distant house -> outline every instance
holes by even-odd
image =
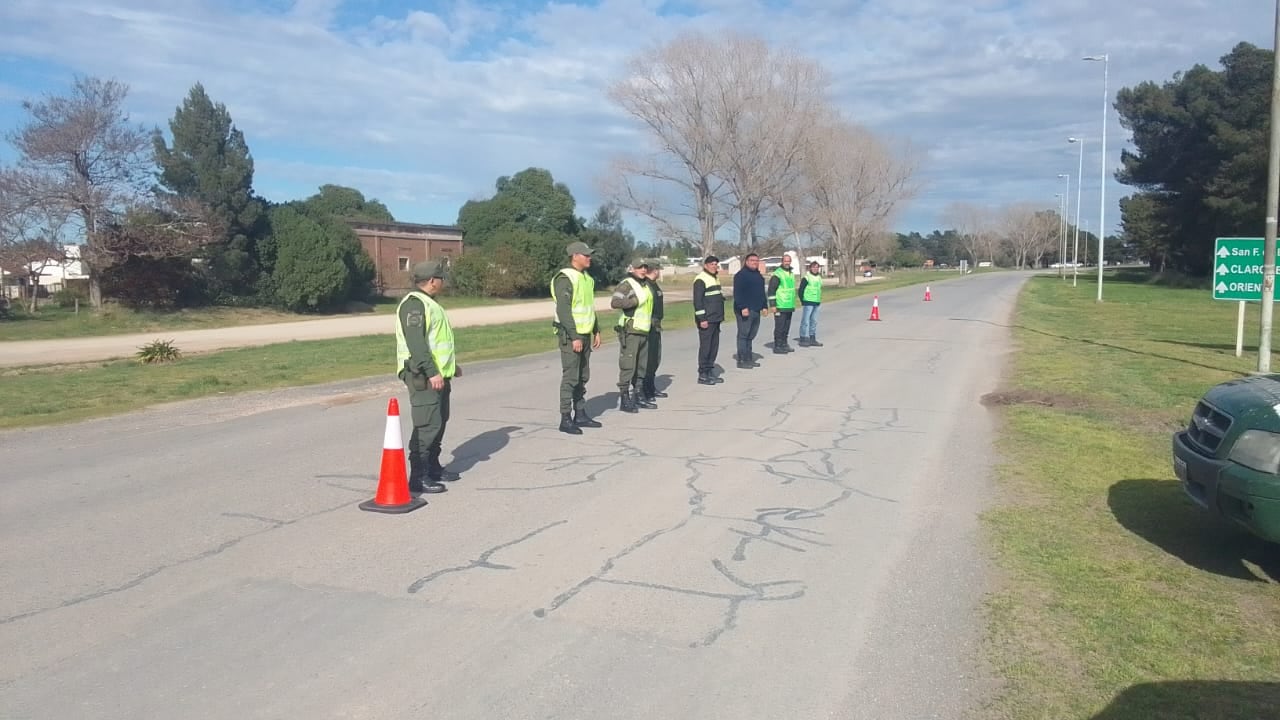
[[[21,294],[30,294],[29,288],[34,284],[38,286],[37,297],[47,297],[51,294],[66,289],[69,281],[86,280],[88,276],[83,273],[79,245],[64,245],[65,258],[52,258],[41,261],[30,262],[25,266],[6,268],[0,267],[0,295],[12,298],[17,297]]]
[[[460,227],[453,226],[397,222],[393,223],[380,223],[350,220],[349,223],[376,267],[375,287],[379,293],[391,296],[401,295],[412,287],[410,273],[413,265],[428,259],[458,258],[463,252],[463,233]]]

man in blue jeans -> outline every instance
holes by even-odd
[[[759,269],[759,258],[754,252],[744,257],[744,267],[734,275],[734,292],[733,301],[735,318],[737,322],[737,368],[748,369],[760,366],[755,362],[751,346],[759,328],[761,317],[767,314],[767,296],[764,276]]]
[[[822,277],[820,273],[820,264],[816,261],[811,261],[805,274],[802,278],[796,292],[801,302],[801,318],[799,332],[798,345],[804,347],[821,347],[824,345],[816,340],[817,317],[821,302],[822,282]]]

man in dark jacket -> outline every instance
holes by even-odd
[[[720,329],[724,316],[724,296],[718,276],[719,262],[717,256],[709,255],[703,259],[703,271],[698,274],[693,283],[692,301],[699,340],[698,363],[698,384],[713,385],[724,381],[713,374],[718,353]]]
[[[661,275],[661,268],[656,265],[650,268],[647,275],[653,299],[652,323],[647,344],[649,352],[647,367],[647,373],[643,383],[644,398],[651,402],[656,398],[667,398],[668,394],[656,389],[656,376],[658,367],[661,361],[662,331],[661,325],[664,313],[663,291],[658,282]]]
[[[737,368],[744,369],[759,367],[755,361],[751,345],[757,334],[762,316],[767,315],[766,287],[764,277],[759,268],[759,256],[751,252],[744,259],[744,267],[734,275],[734,311],[737,324]]]

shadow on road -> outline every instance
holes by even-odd
[[[1280,546],[1273,546],[1239,529],[1204,514],[1185,497],[1179,483],[1171,480],[1131,479],[1118,482],[1111,486],[1108,495],[1108,504],[1114,517],[1123,527],[1190,566],[1225,577],[1250,581],[1280,581]]]
[[[1092,716],[1091,720],[1257,720],[1276,717],[1280,706],[1280,683],[1235,681],[1169,681],[1136,684],[1119,693],[1106,708]]]
[[[453,460],[449,465],[450,470],[461,474],[467,472],[478,464],[489,460],[510,443],[511,433],[523,429],[519,426],[506,426],[498,429],[486,431],[459,444],[453,451]]]
[[[604,415],[608,411],[617,408],[619,401],[619,393],[615,390],[590,399],[586,402],[586,410],[588,415],[594,418]]]

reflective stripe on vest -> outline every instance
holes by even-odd
[[[803,301],[816,303],[821,301],[822,287],[822,277],[811,273],[806,273],[805,278],[806,284],[802,298]]]
[[[580,272],[573,268],[564,268],[553,277],[550,286],[552,299],[556,300],[554,287],[556,277],[563,273],[570,280],[573,293],[571,304],[571,310],[576,332],[581,335],[589,335],[596,326],[595,296],[594,279],[588,274]],[[559,317],[552,316],[555,321],[559,323]]]
[[[638,332],[646,333],[650,330],[653,304],[653,295],[649,288],[631,276],[623,281],[630,284],[639,301],[629,317],[625,312],[618,318],[617,327],[621,328],[629,324],[631,330]]]
[[[397,372],[403,368],[405,363],[411,356],[405,337],[405,330],[399,320],[400,309],[409,298],[417,298],[422,302],[427,316],[422,330],[427,340],[433,360],[439,373],[446,379],[452,378],[456,370],[455,342],[453,333],[445,311],[435,300],[425,293],[418,291],[410,291],[398,304],[396,312]]]
[[[695,281],[702,280],[704,284],[704,297],[722,296],[722,290],[717,276],[712,275],[706,271],[702,271],[696,276]],[[705,314],[705,310],[696,310],[694,315],[701,315]]]
[[[795,276],[791,271],[784,268],[778,267],[772,274],[779,279],[779,285],[775,292],[774,300],[775,304],[778,309],[794,309],[796,297],[795,290]]]

